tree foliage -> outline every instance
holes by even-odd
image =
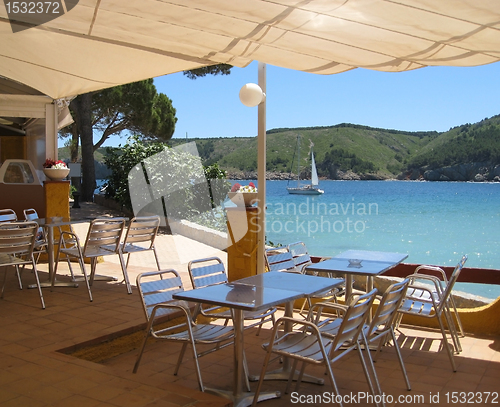
[[[452,138],[443,146],[433,148],[418,155],[411,158],[408,165],[410,169],[423,167],[425,166],[431,169],[456,165],[458,164],[479,162],[494,165],[500,164],[500,118],[496,117],[489,120],[480,122],[473,125],[467,124],[451,130]]]
[[[231,70],[232,66],[227,64],[217,64],[219,65],[214,65],[200,68],[186,71],[182,72],[190,79],[196,79],[199,77],[203,77],[207,75],[229,75]]]
[[[177,119],[170,99],[162,93],[158,93],[152,79],[123,85],[77,96],[71,103],[70,108],[75,119],[75,127],[69,128],[61,133],[62,137],[71,136],[72,140],[70,144],[72,161],[74,161],[78,151],[78,136],[82,146],[82,171],[83,181],[81,195],[83,201],[92,200],[96,184],[95,182],[94,153],[109,137],[120,134],[125,131],[135,134],[146,140],[156,140],[167,141],[172,137]],[[101,136],[94,145],[94,131]]]
[[[111,171],[111,175],[107,179],[105,192],[107,197],[113,198],[129,210],[133,210],[129,187],[129,172],[138,164],[148,161],[147,177],[150,184],[160,189],[154,193],[162,196],[163,202],[158,203],[156,199],[151,199],[152,205],[161,205],[168,204],[167,213],[176,217],[186,219],[199,214],[205,209],[215,204],[219,204],[220,200],[224,199],[229,189],[229,184],[226,179],[226,173],[217,166],[217,164],[203,168],[204,182],[210,180],[210,196],[203,193],[208,186],[195,177],[199,174],[200,161],[196,156],[170,147],[164,143],[158,142],[145,142],[137,136],[132,136],[122,148],[106,148],[105,163]],[[190,188],[186,188],[186,176],[193,177]],[[165,174],[165,168],[169,168],[169,173]],[[140,170],[139,177],[145,177]],[[213,182],[214,179],[221,182]],[[209,200],[211,198],[212,205]]]
[[[318,164],[318,171],[321,175],[325,175],[335,180],[335,173],[337,169],[344,171],[352,171],[359,174],[376,172],[376,168],[372,162],[366,161],[356,156],[356,154],[348,152],[342,149],[333,149],[326,153],[324,159]]]
[[[101,138],[94,146],[94,150],[100,147],[108,137],[126,130],[135,135],[139,135],[146,140],[168,141],[173,135],[177,119],[170,99],[164,94],[158,93],[152,79],[109,88],[93,94],[92,108],[93,118],[93,128],[101,134]]]

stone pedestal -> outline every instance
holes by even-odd
[[[227,251],[228,257],[228,280],[231,281],[255,275],[257,274],[257,248],[258,240],[257,235],[258,227],[257,223],[258,213],[258,207],[245,207],[228,208],[226,209],[228,224],[228,247]]]
[[[45,217],[59,217],[70,218],[69,196],[70,186],[70,181],[44,181],[45,212]],[[54,228],[54,238],[56,242],[59,238],[59,232],[58,228]],[[63,226],[62,230],[70,230],[70,226]]]
[[[70,181],[44,181],[45,199],[45,217],[64,217],[68,218],[70,216],[69,199]]]

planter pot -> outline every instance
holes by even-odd
[[[244,206],[249,207],[256,203],[257,201],[257,192],[248,192],[244,193],[240,192],[229,192],[228,195],[231,201],[237,205],[238,206]]]
[[[56,181],[60,181],[64,179],[69,175],[70,169],[46,168],[44,168],[43,171],[46,177],[51,180]]]

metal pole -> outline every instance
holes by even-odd
[[[258,105],[258,185],[258,232],[257,236],[258,240],[257,257],[257,274],[260,274],[264,272],[265,238],[265,219],[266,197],[266,104],[267,96],[266,96],[265,100]],[[266,64],[259,62],[258,65],[258,84],[262,90],[267,95],[266,86]]]

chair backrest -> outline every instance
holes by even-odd
[[[107,246],[108,249],[117,252],[119,247],[122,233],[124,228],[125,222],[125,218],[110,218],[108,219],[96,219],[91,221],[83,250],[83,255],[87,252],[102,246]]]
[[[378,290],[375,289],[352,300],[348,308],[343,317],[332,345],[331,352],[337,351],[343,344],[353,345],[358,341],[363,328],[375,298],[377,291]]]
[[[15,211],[11,209],[0,209],[0,223],[7,222],[13,222],[17,221],[17,216]]]
[[[292,257],[296,267],[299,269],[301,269],[308,265],[310,265],[312,262],[311,258],[309,254],[306,246],[303,242],[299,241],[288,245],[287,247],[289,252],[292,254]]]
[[[209,258],[199,259],[188,262],[188,271],[190,276],[192,287],[195,289],[211,285],[226,283],[228,280],[224,265],[218,257],[211,257]]]
[[[266,261],[269,271],[300,272],[300,269],[297,269],[293,260],[292,254],[287,250],[281,252],[282,248],[273,249],[268,249],[265,253],[266,257]]]
[[[368,332],[366,334],[369,339],[375,332],[382,330],[383,332],[392,325],[398,315],[398,310],[406,295],[409,283],[409,279],[407,278],[402,281],[393,284],[387,288],[382,297],[371,321]]]
[[[29,209],[26,209],[22,212],[24,212],[24,216],[26,221],[34,221],[38,219],[40,219],[36,210],[32,208]]]
[[[461,259],[455,268],[450,277],[448,281],[448,283],[443,293],[442,300],[440,304],[441,307],[443,303],[447,301],[449,296],[450,296],[453,289],[454,284],[457,282],[459,275],[462,269],[468,258],[467,255],[463,255]]]
[[[173,301],[173,294],[184,291],[182,281],[177,271],[171,269],[144,273],[137,276],[136,282],[142,302],[144,312],[147,320],[149,320],[153,309],[156,305]],[[169,309],[161,309],[156,313],[156,317],[172,313],[175,310]]]
[[[142,242],[149,242],[149,248],[152,248],[160,225],[160,217],[156,215],[150,216],[135,217],[131,220],[126,232],[123,244],[125,245],[130,244]]]
[[[38,214],[36,210],[32,208],[28,209],[23,210],[24,216],[26,221],[35,221],[39,219],[39,218]],[[45,239],[45,235],[43,227],[39,227],[37,233],[37,240],[43,240]]]
[[[0,224],[0,254],[9,254],[18,256],[25,255],[31,258],[27,259],[31,261],[38,225],[36,222],[15,222],[7,223],[8,222]]]

